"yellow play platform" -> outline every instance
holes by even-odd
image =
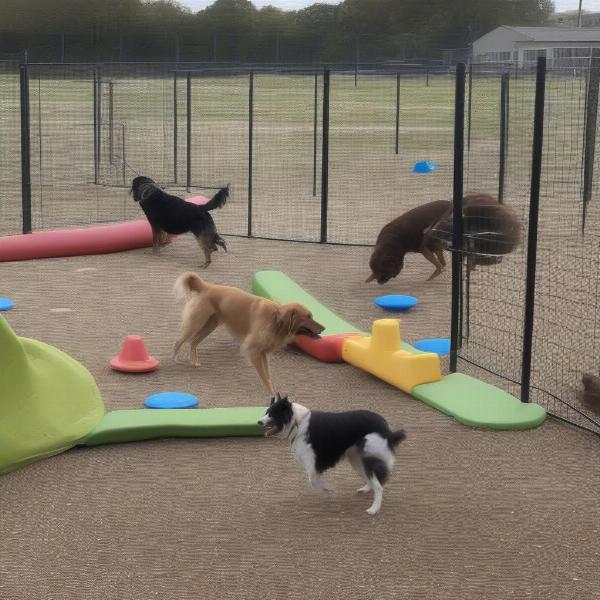
[[[423,353],[417,354],[401,349],[400,321],[396,319],[380,319],[373,323],[371,336],[349,338],[343,343],[342,354],[343,360],[370,373],[405,392],[410,394],[415,386],[422,384],[438,382],[442,378],[439,356],[434,353]]]

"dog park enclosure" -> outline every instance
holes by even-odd
[[[600,273],[600,213],[595,149],[598,101],[598,69],[547,69],[541,106],[543,136],[537,157],[533,159],[536,70],[471,64],[466,68],[464,102],[455,111],[456,70],[376,66],[366,70],[293,66],[231,68],[179,63],[34,64],[0,63],[2,93],[0,168],[0,234],[75,227],[140,218],[139,208],[126,193],[135,174],[150,175],[171,193],[211,195],[221,185],[232,183],[230,204],[214,216],[223,235],[348,245],[372,245],[381,226],[404,211],[429,200],[452,198],[456,183],[454,165],[458,151],[464,158],[463,189],[495,194],[518,214],[523,224],[523,244],[497,264],[483,265],[460,278],[460,302],[454,304],[458,326],[458,367],[526,399],[541,403],[554,415],[598,433],[598,415],[580,400],[582,374],[600,369],[600,319],[597,308]],[[530,241],[532,166],[540,166],[537,240]],[[429,174],[412,173],[414,163],[427,160],[439,166]],[[523,353],[530,352],[528,383],[523,391]],[[457,123],[464,125],[462,150],[455,134]],[[525,336],[526,305],[535,307]],[[535,254],[535,288],[527,258]],[[401,286],[401,277],[387,285]]]

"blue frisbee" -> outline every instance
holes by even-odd
[[[412,172],[415,173],[430,173],[434,171],[439,168],[439,164],[434,161],[420,161],[415,163]]]
[[[450,340],[446,338],[432,338],[430,339],[424,339],[416,341],[413,345],[416,348],[424,352],[428,352],[435,353],[442,356],[448,354],[450,351]]]
[[[0,297],[0,312],[7,311],[13,308],[14,306],[14,302],[8,298],[4,297]]]
[[[374,304],[385,310],[392,311],[404,311],[413,307],[418,304],[418,300],[416,297],[405,295],[385,295],[374,298]]]
[[[191,394],[176,392],[160,392],[147,397],[144,401],[145,407],[153,409],[187,409],[196,407],[199,403],[198,397]]]

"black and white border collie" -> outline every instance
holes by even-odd
[[[333,467],[345,457],[366,484],[357,491],[363,493],[374,492],[374,501],[366,512],[373,515],[379,511],[382,503],[384,485],[395,461],[395,447],[407,437],[403,430],[392,431],[384,418],[376,413],[364,410],[335,413],[312,411],[305,407],[277,394],[277,398],[273,398],[265,415],[257,423],[267,429],[265,436],[275,436],[289,441],[293,455],[303,466],[313,488],[321,492],[333,492],[323,477],[323,472]]]

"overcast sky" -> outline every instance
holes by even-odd
[[[315,3],[315,0],[253,0],[253,2],[258,8],[267,5],[273,5],[283,9],[298,9]],[[196,11],[201,9],[212,3],[215,0],[179,0],[182,4],[187,6]],[[555,0],[555,4],[558,11],[570,10],[577,9],[578,5],[578,0]],[[583,0],[583,7],[591,11],[600,10],[600,0]],[[322,3],[337,4],[341,0],[318,0]]]

